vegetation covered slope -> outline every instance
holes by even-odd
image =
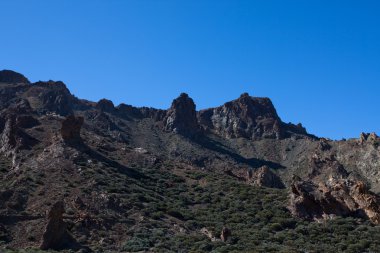
[[[1,133],[0,186],[0,238],[2,251],[36,252],[40,249],[81,252],[380,252],[379,228],[364,215],[346,215],[324,219],[306,220],[293,216],[289,208],[289,196],[294,174],[305,180],[312,178],[314,183],[325,183],[345,173],[326,163],[319,167],[310,162],[317,155],[321,160],[326,159],[349,174],[350,180],[364,180],[376,193],[379,149],[376,136],[364,136],[360,139],[336,142],[312,136],[300,125],[282,123],[269,99],[253,98],[244,93],[241,97],[218,108],[197,112],[191,99],[185,93],[176,99],[170,109],[137,108],[126,105],[114,106],[111,101],[102,100],[97,103],[81,100],[73,96],[61,82],[40,82],[31,84],[17,74],[13,82],[9,71],[3,81],[0,73],[0,127]],[[55,215],[57,203],[63,203],[65,211],[62,217]]]

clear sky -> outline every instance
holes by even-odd
[[[266,96],[271,98],[284,122],[302,123],[310,133],[335,139],[357,137],[362,132],[380,132],[380,1],[288,0],[237,1],[207,0],[87,0],[42,1],[38,0],[0,0],[0,69],[10,69],[23,73],[32,81],[53,79],[64,81],[72,92],[78,97],[96,101],[103,97],[113,100],[116,105],[122,102],[136,106],[169,107],[172,100],[182,92],[187,92],[195,101],[198,109],[217,106],[238,97],[244,91],[254,96]]]

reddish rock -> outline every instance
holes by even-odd
[[[63,220],[63,215],[65,211],[64,207],[64,203],[62,201],[58,201],[53,205],[49,211],[47,216],[48,222],[45,228],[43,235],[42,241],[39,248],[43,250],[54,249],[56,250],[61,248],[67,238],[67,228],[66,224]]]
[[[69,142],[81,142],[80,131],[84,121],[83,117],[77,117],[73,115],[69,115],[62,123],[61,130],[61,135],[64,141]]]
[[[366,218],[376,224],[380,224],[380,197],[370,191],[364,182],[349,177],[349,175],[345,170],[342,165],[333,158],[323,159],[315,155],[311,160],[312,169],[308,179],[302,180],[299,178],[295,178],[291,185],[290,202],[289,209],[293,215],[302,218],[311,220],[334,216],[349,216]]]

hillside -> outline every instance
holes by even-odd
[[[71,94],[63,82],[50,81],[31,83],[21,74],[4,69],[0,74],[0,247],[6,252],[22,251],[31,252],[41,250],[71,252],[305,252],[380,252],[380,181],[380,138],[375,134],[361,134],[358,139],[335,141],[311,135],[301,124],[284,123],[269,98],[253,97],[245,93],[238,98],[218,107],[197,111],[194,101],[185,93],[174,99],[171,107],[165,110],[121,104],[116,106],[107,98],[96,102],[80,99]]]

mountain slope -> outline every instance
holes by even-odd
[[[0,71],[0,149],[1,153],[0,182],[0,240],[4,249],[40,248],[46,250],[70,250],[86,252],[129,252],[140,251],[163,252],[229,252],[233,251],[276,252],[360,252],[380,250],[378,221],[377,216],[380,212],[376,193],[380,191],[378,176],[380,164],[379,138],[374,134],[362,134],[360,138],[346,141],[333,141],[311,135],[302,126],[282,122],[269,98],[254,98],[246,94],[219,107],[198,111],[193,100],[186,94],[181,94],[168,110],[135,107],[123,104],[116,106],[105,98],[96,103],[79,99],[72,95],[63,83],[54,81],[31,83],[22,75],[11,71]]]

